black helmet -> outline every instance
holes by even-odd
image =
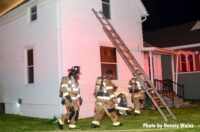
[[[69,72],[68,76],[71,77],[72,76],[77,79],[79,78],[80,68],[80,66],[73,66],[70,70],[69,68]]]
[[[107,69],[109,70],[106,70],[105,76],[109,78],[112,78],[113,72],[111,69]]]
[[[127,99],[125,94],[121,93],[118,95],[117,96],[117,100],[118,106],[125,107],[127,107]]]

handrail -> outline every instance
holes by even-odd
[[[154,79],[154,82],[159,92],[162,92],[160,93],[164,94],[164,92],[170,92],[172,96],[173,94],[174,96],[174,93],[175,89],[173,89],[173,85],[177,85],[177,96],[184,99],[184,84],[180,84],[171,80],[172,79],[168,79],[162,80]],[[167,95],[166,93],[165,96]],[[158,84],[159,82],[159,86]]]
[[[162,81],[166,81],[172,84],[173,85],[177,85],[177,96],[184,99],[184,84],[182,84],[175,82],[170,79],[167,79]]]
[[[157,87],[157,91],[163,95],[171,99],[173,104],[174,104],[174,97],[173,84],[171,82],[162,80],[154,79],[155,86]]]

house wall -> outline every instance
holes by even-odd
[[[52,117],[59,114],[60,110],[58,93],[59,85],[60,81],[58,73],[58,43],[57,30],[58,32],[57,23],[57,1],[53,0],[32,0],[27,3],[21,6],[0,18],[0,102],[4,102],[6,107],[6,113],[10,113],[19,114],[36,117]],[[34,52],[35,84],[26,84],[26,56],[25,51],[29,48],[34,48]],[[38,9],[38,19],[33,22],[29,22],[29,7],[36,4]],[[18,102],[18,99],[22,99],[22,103],[19,107],[15,104]]]
[[[193,72],[189,73],[179,73],[178,76],[178,83],[180,84],[184,84],[184,97],[185,99],[196,100],[200,100],[200,80],[199,82],[200,78],[200,72],[196,72],[192,73]]]
[[[94,112],[94,100],[93,93],[95,85],[96,78],[101,75],[100,50],[100,46],[105,46],[114,47],[102,29],[102,27],[97,19],[91,10],[93,8],[97,10],[102,10],[102,5],[101,0],[97,0],[93,1],[89,0],[61,0],[60,6],[61,30],[62,56],[62,76],[67,75],[67,69],[68,69],[75,65],[79,65],[81,68],[80,82],[81,94],[83,98],[83,105],[81,106],[80,117],[89,117],[93,116]],[[138,5],[137,1],[127,0],[110,0],[111,4],[111,22],[116,30],[127,45],[131,51],[141,64],[143,64],[141,57],[141,53],[140,49],[143,43],[142,35],[141,16]],[[118,85],[118,91],[123,91],[127,92],[127,86],[128,82],[131,77],[131,73],[124,62],[121,57],[117,53],[117,62],[118,80],[113,81]]]

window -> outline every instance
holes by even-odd
[[[196,52],[198,53],[195,53],[195,60],[196,70],[199,71],[200,71],[200,53]]]
[[[188,55],[188,67],[189,71],[194,71],[194,64],[193,55]]]
[[[34,49],[30,49],[28,50],[27,51],[27,82],[28,84],[33,83],[34,83],[34,60],[33,53],[34,55],[33,50]]]
[[[187,72],[196,71],[200,71],[200,54],[199,52],[183,51],[179,51],[178,60],[179,70],[178,68],[179,72]]]
[[[107,19],[108,19],[112,18],[110,16],[110,0],[102,0],[102,11],[104,15]]]
[[[37,6],[34,6],[30,8],[30,20],[31,22],[37,20]]]
[[[105,73],[109,70],[111,70],[113,74],[113,75],[112,79],[116,80],[117,78],[117,68],[116,49],[111,47],[106,47],[100,46],[100,55],[101,59],[100,57],[101,61],[101,72],[102,76],[106,74]]]
[[[179,57],[179,71],[182,72],[186,72],[187,70],[186,56],[185,54],[180,54]]]

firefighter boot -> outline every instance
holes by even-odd
[[[72,129],[74,129],[78,127],[74,124],[69,124],[69,128]]]
[[[100,125],[99,121],[92,121],[91,128],[99,128],[100,126]]]
[[[59,119],[57,123],[58,127],[58,128],[62,130],[63,128],[64,123],[63,123],[61,119]]]

